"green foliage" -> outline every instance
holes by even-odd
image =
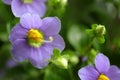
[[[53,53],[54,53],[50,61],[51,62],[57,66],[64,69],[67,69],[68,65],[68,60],[67,55],[61,55],[59,50],[58,49],[54,49]]]
[[[87,29],[86,31],[91,37],[95,39],[96,42],[97,40],[97,42],[102,44],[103,42],[104,44],[105,40],[104,35],[106,34],[106,30],[104,25],[100,25],[94,24],[92,25],[92,29]]]
[[[89,37],[85,32],[85,26],[80,25],[82,26],[77,25],[73,25],[69,28],[68,33],[68,40],[70,43],[75,49],[76,50],[82,52],[80,53],[81,55],[84,51],[86,47],[89,43]]]
[[[67,0],[48,0],[47,5],[47,12],[46,16],[56,16],[61,17],[64,13],[66,8],[67,2]]]
[[[33,67],[28,61],[20,63],[17,63],[17,65],[10,68],[6,66],[8,59],[12,59],[10,48],[11,50],[11,45],[9,41],[9,36],[10,32],[14,25],[16,25],[19,21],[19,19],[14,17],[12,13],[11,8],[9,5],[5,5],[1,0],[0,3],[0,64],[0,80],[80,80],[78,76],[78,71],[80,68],[89,64],[93,64],[94,59],[96,55],[100,52],[105,54],[110,58],[111,64],[118,65],[120,68],[120,65],[118,61],[120,56],[120,0],[48,0],[46,1],[47,11],[45,16],[43,17],[54,16],[58,16],[61,20],[62,25],[60,34],[61,34],[64,39],[66,44],[66,49],[62,52],[61,53],[58,49],[54,49],[52,57],[49,61],[50,62],[46,68],[40,70]]]

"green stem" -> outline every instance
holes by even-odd
[[[69,64],[68,69],[69,76],[71,80],[75,80],[73,73],[73,72],[70,65]]]
[[[91,41],[87,47],[86,46],[85,53],[87,53],[89,51],[92,46],[94,40],[94,36],[93,38],[92,36]]]

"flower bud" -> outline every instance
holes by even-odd
[[[76,65],[79,61],[78,57],[74,55],[70,58],[70,62],[74,65]]]
[[[57,66],[64,69],[67,69],[68,65],[68,60],[67,59],[63,57],[60,57],[56,59],[56,61],[55,59],[53,63]]]
[[[95,28],[95,33],[99,36],[105,35],[106,31],[105,26],[103,25],[97,25],[96,30]]]

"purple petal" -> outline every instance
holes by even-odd
[[[65,47],[65,44],[63,39],[60,35],[51,36],[53,37],[53,42],[49,43],[53,48],[57,48],[60,49],[61,52]]]
[[[97,79],[99,75],[99,74],[95,68],[95,67],[91,65],[92,66],[87,66],[83,68],[78,71],[78,74],[81,80],[97,80]]]
[[[48,0],[35,0],[41,2],[46,2]]]
[[[48,18],[44,18],[43,21],[41,29],[45,32],[45,34],[49,36],[50,35],[55,35],[59,33],[61,27],[61,23],[59,19],[56,17],[46,17]]]
[[[18,65],[18,64],[15,60],[9,59],[8,61],[7,59],[6,66],[8,68],[12,68]]]
[[[38,28],[42,25],[42,21],[39,16],[40,15],[27,13],[23,15],[20,20],[20,24],[25,28],[29,29],[34,28]]]
[[[46,11],[46,7],[44,2],[46,1],[36,0],[32,0],[34,1],[30,4],[21,3],[23,2],[20,0],[13,0],[12,3],[12,10],[13,14],[17,17],[21,17],[22,15],[26,13],[30,13],[39,14],[39,16],[42,16],[40,17],[44,16],[44,15]]]
[[[18,17],[22,16],[23,14],[28,12],[27,6],[20,1],[22,0],[13,0],[11,4],[12,11],[15,16]]]
[[[35,67],[40,69],[43,68],[48,65],[48,60],[50,59],[52,51],[51,48],[44,46],[39,47],[41,48],[33,48],[32,52],[31,53],[29,58],[32,65],[35,66]]]
[[[39,14],[40,18],[41,17],[45,15],[46,9],[45,3],[40,0],[33,0],[33,3],[29,5],[27,5],[28,11],[30,13]]]
[[[120,80],[120,69],[116,66],[111,66],[106,74],[110,79],[111,80]]]
[[[12,55],[15,60],[18,61],[23,61],[27,59],[28,59],[29,56],[31,51],[31,47],[26,43],[26,40],[22,39],[18,39],[20,40],[16,40],[13,44],[12,46],[12,50],[10,51],[12,51]]]
[[[10,5],[12,1],[13,0],[2,0],[4,3]]]
[[[25,39],[26,38],[27,30],[23,28],[22,28],[20,24],[18,24],[14,27],[13,28],[11,31],[9,38],[12,43],[16,40],[19,39]]]
[[[108,70],[110,66],[110,64],[109,60],[106,56],[102,54],[98,54],[95,59],[95,65],[97,69],[100,73],[106,73]]]

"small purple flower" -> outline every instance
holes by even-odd
[[[82,80],[120,80],[120,69],[116,66],[112,65],[111,67],[110,64],[109,60],[105,55],[101,54],[98,54],[95,59],[95,66],[91,65],[87,66],[83,68],[78,71],[78,74],[81,79]]]
[[[86,62],[88,58],[85,56],[83,56],[81,60],[82,62]]]
[[[32,13],[39,14],[41,17],[44,16],[45,12],[46,12],[46,8],[45,3],[46,0],[3,0],[4,3],[10,5],[11,5],[11,7],[13,14],[17,17],[21,17],[23,14],[28,13]]]
[[[32,14],[26,13],[28,14],[24,14],[20,19],[20,24],[18,24],[13,28],[9,37],[10,40],[12,44],[12,56],[13,56],[15,60],[19,61],[23,61],[24,60],[29,59],[32,64],[36,67],[38,68],[42,68],[46,66],[47,66],[48,62],[49,58],[50,59],[53,52],[53,49],[56,48],[60,49],[61,52],[64,49],[65,45],[63,38],[58,34],[60,30],[61,26],[61,24],[60,20],[56,17],[47,17],[41,20],[39,16],[40,15]]]

